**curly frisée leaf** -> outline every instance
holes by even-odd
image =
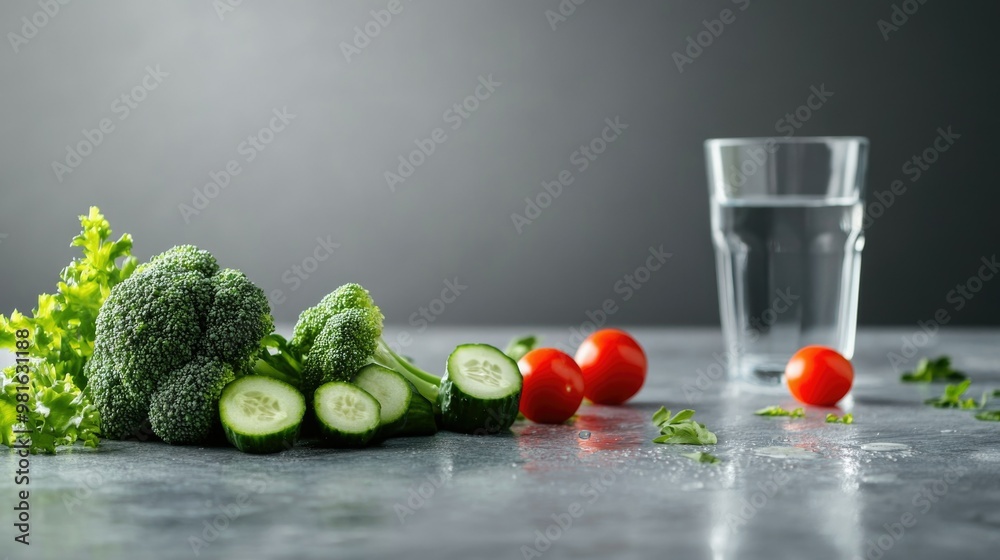
[[[31,364],[29,374],[16,374],[13,367],[5,369],[0,376],[0,443],[12,447],[18,443],[17,438],[26,434],[14,434],[15,426],[30,432],[31,453],[55,453],[57,446],[71,445],[79,440],[87,447],[97,447],[99,440],[99,413],[83,393],[73,382],[69,374],[59,375],[51,364],[39,362]],[[17,401],[18,388],[20,375],[27,375],[29,380],[28,401],[24,402]],[[27,413],[18,413],[18,404],[23,405],[22,410],[27,409]]]
[[[23,424],[32,429],[32,452],[54,452],[56,446],[69,445],[80,439],[90,447],[98,444],[98,413],[80,390],[86,387],[85,365],[93,354],[97,315],[112,287],[129,277],[136,270],[137,260],[131,256],[132,238],[127,233],[112,241],[110,225],[97,207],[90,207],[88,215],[79,216],[82,231],[72,239],[71,246],[81,248],[82,254],[61,271],[55,294],[41,294],[30,317],[15,310],[8,317],[0,314],[0,349],[19,352],[17,330],[29,331],[30,347],[26,350],[31,360],[29,379],[30,393],[29,410],[26,417],[20,419],[15,402],[16,381],[13,369],[0,373],[0,443],[11,446],[14,426]]]

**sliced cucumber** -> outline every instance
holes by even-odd
[[[379,429],[380,435],[387,437],[401,428],[405,424],[407,411],[411,398],[410,384],[401,374],[377,364],[370,364],[360,369],[353,382],[378,400],[380,406]]]
[[[377,364],[369,364],[360,370],[354,380],[355,384],[376,398],[380,405],[380,425],[377,437],[384,438],[399,435],[429,435],[437,432],[431,403],[419,394],[414,386],[402,374]]]
[[[291,447],[297,438],[306,407],[304,396],[290,384],[268,377],[252,375],[238,379],[227,385],[221,395],[219,405],[221,421],[227,440],[241,451],[249,453],[273,453]]]
[[[379,429],[380,407],[379,401],[362,389],[350,383],[333,381],[323,384],[314,393],[314,410],[323,438],[332,445],[340,447],[362,447],[370,441]]]
[[[448,358],[446,372],[441,381],[439,396],[442,423],[445,429],[464,433],[485,434],[502,432],[510,428],[517,416],[523,380],[515,361],[495,347],[483,344],[465,344],[457,347]]]

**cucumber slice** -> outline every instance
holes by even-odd
[[[381,408],[378,400],[362,389],[349,383],[333,381],[323,384],[316,391],[314,397],[314,410],[323,438],[332,445],[340,447],[361,447],[367,444],[378,431]]]
[[[380,427],[376,437],[383,438],[399,435],[429,435],[437,432],[431,403],[419,394],[414,386],[400,373],[377,364],[369,364],[360,370],[354,380],[356,385],[376,398],[380,404]]]
[[[239,450],[248,453],[273,453],[289,448],[295,443],[306,408],[304,396],[290,384],[275,379],[262,376],[250,375],[239,379],[227,385],[221,395],[219,405],[221,421],[227,440]]]
[[[446,429],[463,433],[484,434],[497,433],[508,430],[517,417],[523,380],[515,361],[495,347],[484,344],[465,344],[457,347],[448,358],[446,372],[441,381],[439,396],[442,423]]]
[[[380,435],[387,437],[403,427],[406,421],[406,414],[411,398],[410,384],[401,374],[377,364],[369,364],[359,371],[353,383],[377,399],[380,405],[379,429]]]

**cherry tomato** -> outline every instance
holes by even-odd
[[[853,383],[853,368],[850,362],[835,350],[826,347],[813,345],[802,348],[794,354],[786,366],[785,377],[789,390],[795,398],[803,403],[822,406],[832,406],[848,393]]]
[[[622,404],[637,393],[642,386],[646,377],[647,367],[647,359],[640,345],[628,333],[615,329],[604,329],[596,332],[587,337],[576,352],[575,359],[582,372],[585,386],[584,394],[587,399],[598,404]]]
[[[584,378],[577,363],[568,355],[554,348],[539,348],[526,353],[517,364],[524,378],[520,402],[520,411],[527,419],[540,423],[561,423],[573,416],[582,402],[584,391]]]

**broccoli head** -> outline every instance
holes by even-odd
[[[88,389],[102,417],[102,432],[106,438],[121,439],[133,435],[148,418],[156,435],[169,443],[199,443],[210,435],[217,412],[217,403],[223,387],[237,375],[251,370],[262,341],[274,328],[266,295],[242,273],[232,269],[220,269],[214,257],[208,252],[189,245],[175,247],[151,259],[126,280],[114,286],[98,314],[93,358],[87,364]]]

